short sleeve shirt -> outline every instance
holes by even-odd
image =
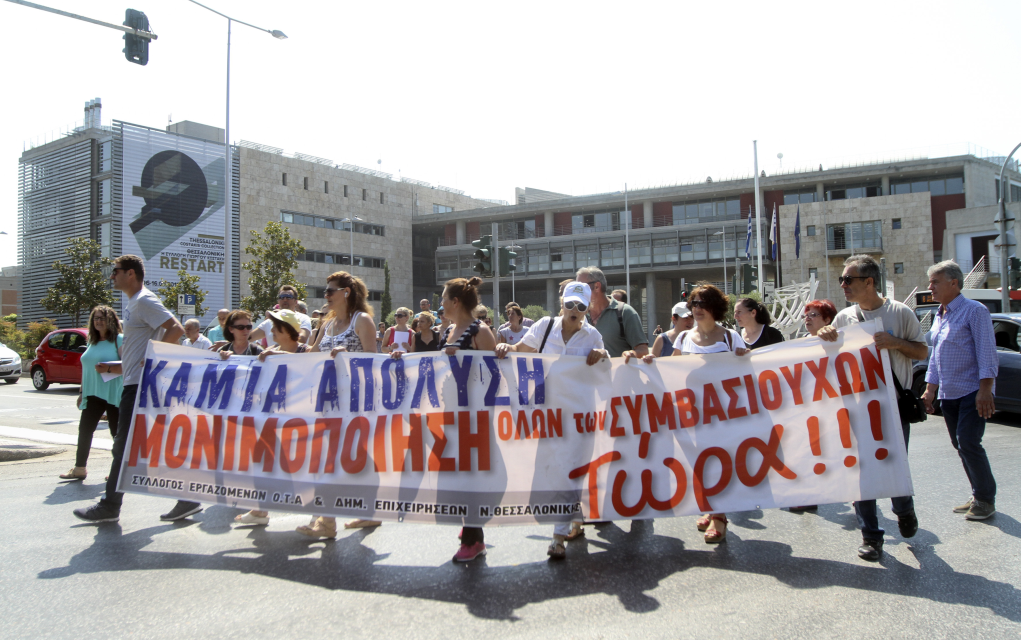
[[[587,356],[592,349],[604,349],[604,343],[601,334],[586,321],[582,323],[581,329],[571,336],[568,343],[564,343],[562,331],[562,318],[549,316],[536,321],[522,339],[520,343],[537,350],[540,348],[550,322],[554,322],[542,352],[546,354],[559,355]]]
[[[208,350],[212,347],[212,344],[208,338],[200,334],[194,342],[186,338],[183,343],[184,346],[190,346],[196,348]]]
[[[145,287],[126,302],[122,316],[123,324],[123,344],[121,350],[123,385],[137,385],[140,381],[144,356],[149,342],[160,339],[164,332],[162,325],[174,317],[164,306],[157,296]]]
[[[866,321],[878,318],[882,319],[883,330],[895,337],[912,342],[924,342],[924,336],[919,322],[914,312],[904,304],[887,298],[881,307],[871,311],[861,310]],[[897,350],[883,350],[890,356],[891,368],[903,388],[909,388],[912,376],[912,360]],[[838,329],[858,323],[857,313],[858,305],[853,305],[840,311],[831,324]]]
[[[646,335],[640,318],[634,308],[627,304],[608,297],[609,305],[600,316],[598,322],[594,325],[601,335],[606,349],[610,357],[621,357],[624,351],[634,349],[637,345],[648,344],[648,339]],[[624,329],[624,338],[621,338],[620,323],[618,322],[617,309],[621,310]]]
[[[506,343],[513,345],[519,343],[522,338],[526,335],[529,330],[529,327],[523,325],[516,333],[508,326],[499,329],[499,334]]]

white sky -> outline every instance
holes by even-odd
[[[607,2],[282,2],[207,0],[206,4],[247,22],[287,33],[286,41],[235,23],[232,49],[231,136],[326,158],[381,170],[465,190],[471,196],[512,200],[514,186],[528,186],[577,195],[664,184],[752,174],[752,139],[758,139],[760,168],[774,173],[782,151],[784,168],[815,167],[828,161],[956,152],[969,142],[1004,155],[1021,139],[1018,119],[1005,116],[1019,103],[1021,87],[1015,67],[1021,52],[1021,4],[1015,1],[923,2]],[[146,68],[125,61],[117,31],[0,1],[4,95],[0,108],[0,231],[0,264],[16,263],[17,163],[25,141],[82,120],[84,101],[101,97],[104,125],[115,119],[163,128],[171,117],[223,127],[225,114],[226,21],[184,0],[36,0],[41,4],[119,24],[128,6],[145,12],[156,35]]]

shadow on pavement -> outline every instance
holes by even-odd
[[[390,595],[464,605],[471,614],[484,619],[515,620],[517,611],[533,603],[593,594],[614,595],[628,612],[646,613],[658,610],[661,602],[647,594],[668,577],[695,567],[767,576],[798,590],[839,587],[988,609],[1000,617],[1021,623],[1021,594],[1015,586],[956,571],[936,554],[937,535],[924,530],[905,544],[920,563],[916,570],[887,554],[878,565],[792,556],[792,548],[784,543],[742,539],[731,530],[726,544],[689,550],[681,539],[654,534],[655,522],[648,521],[628,532],[613,524],[588,529],[590,537],[568,544],[568,559],[563,562],[540,561],[512,566],[488,567],[484,557],[467,564],[444,563],[439,566],[398,566],[379,563],[389,558],[362,544],[371,531],[361,530],[333,541],[309,541],[289,531],[268,531],[264,528],[232,529],[228,522],[236,511],[226,508],[206,513],[207,519],[164,524],[123,534],[118,524],[97,525],[93,545],[72,557],[67,566],[40,571],[39,579],[57,580],[78,574],[146,570],[192,569],[260,575],[325,589]],[[145,550],[157,535],[180,527],[197,526],[209,533],[247,532],[245,546],[211,554],[176,553]],[[1018,534],[1018,522],[1005,516],[998,522],[1009,535]]]
[[[94,500],[104,493],[106,484],[100,476],[100,482],[94,482],[87,484],[83,481],[67,481],[55,479],[57,483],[50,495],[44,500],[44,504],[51,505],[59,505],[88,500]]]

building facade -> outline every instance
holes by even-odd
[[[20,274],[20,266],[15,265],[0,268],[0,316],[5,316],[13,314],[21,315],[19,300],[21,275]]]

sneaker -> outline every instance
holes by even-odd
[[[180,520],[204,510],[199,503],[184,501],[178,501],[170,512],[161,515],[159,520],[166,521],[175,521]]]
[[[953,510],[954,513],[967,513],[971,508],[974,501],[974,497],[970,497],[967,502],[961,505],[954,507]]]
[[[963,516],[966,520],[984,520],[992,516],[995,512],[994,504],[977,500],[974,501],[967,513]]]
[[[73,514],[78,518],[85,521],[97,523],[108,522],[117,522],[119,519],[119,510],[99,502],[87,508],[79,508],[73,510]]]
[[[484,542],[478,542],[471,545],[462,544],[457,552],[453,557],[453,562],[469,562],[481,555],[486,555],[486,548]]]
[[[905,514],[898,515],[898,525],[901,536],[905,538],[911,538],[918,532],[918,521],[915,512],[913,511]]]
[[[883,551],[883,540],[880,539],[876,540],[864,539],[861,545],[858,549],[858,554],[860,558],[870,561],[877,561],[882,557]]]

